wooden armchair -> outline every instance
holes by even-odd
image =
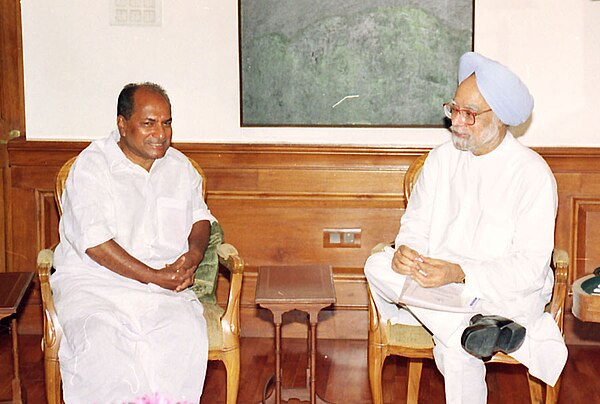
[[[221,243],[221,238],[216,238],[219,244],[214,246],[217,250],[219,269],[227,269],[229,273],[230,287],[226,310],[216,304],[216,298],[203,299],[204,313],[208,328],[209,342],[208,359],[223,361],[227,376],[227,403],[232,404],[237,402],[239,383],[240,361],[240,329],[239,308],[244,266],[244,262],[233,245]],[[45,374],[45,385],[47,401],[51,404],[62,402],[61,387],[61,379],[58,355],[59,346],[63,333],[62,327],[59,322],[53,301],[49,278],[53,265],[53,251],[48,248],[39,252],[37,259],[37,265],[41,287],[42,303],[44,315],[44,332],[42,342],[42,348],[44,352]],[[72,158],[63,165],[57,176],[55,188],[55,197],[59,212],[62,215],[61,196],[65,186],[65,182],[75,158]],[[204,172],[194,161],[190,159],[193,165],[203,178],[203,194],[205,198],[206,191],[205,187],[206,179]],[[213,225],[211,231],[211,241],[216,231],[221,231],[219,226]]]
[[[418,398],[423,359],[433,359],[433,340],[431,335],[423,326],[400,325],[382,321],[369,289],[368,371],[373,404],[383,404],[382,380],[381,375],[385,358],[390,355],[396,355],[408,358],[408,376],[407,403],[418,403]],[[555,280],[552,299],[548,307],[549,311],[557,323],[562,333],[565,300],[567,292],[567,278],[569,262],[569,258],[566,251],[556,249],[553,254],[553,263],[555,270]],[[409,198],[413,187],[425,161],[427,153],[416,159],[407,170],[404,181],[404,191],[405,201]],[[531,403],[543,403],[543,383],[537,379],[528,374]],[[560,377],[554,387],[546,386],[545,397],[545,403],[556,403],[558,398],[560,383]],[[521,364],[505,353],[496,353],[489,362],[493,362],[509,364]],[[372,252],[377,252],[389,244],[382,243],[374,248]]]

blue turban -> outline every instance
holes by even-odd
[[[477,85],[481,94],[493,111],[503,123],[510,126],[519,125],[528,119],[533,109],[534,101],[525,84],[511,71],[505,66],[474,52],[468,52],[460,57],[458,75],[459,85],[474,72]]]

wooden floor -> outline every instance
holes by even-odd
[[[367,341],[345,340],[318,340],[317,393],[330,403],[370,403],[366,355]],[[569,358],[563,377],[560,403],[600,403],[600,390],[597,383],[600,378],[600,347],[571,346]],[[260,403],[265,382],[271,376],[274,365],[272,340],[265,338],[244,338],[242,342],[242,358],[239,403]],[[488,365],[489,403],[528,403],[528,389],[524,368],[518,366]],[[19,340],[21,355],[21,376],[28,404],[45,403],[43,387],[43,362],[39,344],[40,335],[22,335]],[[283,345],[283,386],[303,386],[305,382],[306,342],[300,339],[285,339]],[[406,403],[406,363],[401,358],[391,357],[386,362],[384,369],[384,399],[386,403]],[[219,362],[210,362],[207,373],[201,404],[225,403],[225,370]],[[420,403],[444,403],[443,380],[432,361],[428,361],[424,368],[420,391]],[[9,333],[3,322],[0,326],[0,401],[10,399],[10,380],[12,372]]]

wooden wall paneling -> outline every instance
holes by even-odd
[[[223,225],[226,241],[235,244],[251,269],[246,275],[242,297],[242,333],[246,336],[272,335],[273,329],[269,313],[254,304],[255,270],[259,265],[284,265],[290,263],[328,262],[337,267],[347,267],[345,274],[335,273],[334,278],[338,299],[336,307],[324,311],[320,320],[319,336],[333,338],[366,338],[366,292],[362,264],[375,244],[393,239],[396,235],[404,205],[402,194],[403,175],[409,163],[377,166],[370,162],[349,167],[347,161],[327,155],[312,155],[310,149],[301,161],[297,153],[291,156],[292,161],[281,157],[260,159],[245,154],[242,162],[235,163],[219,154],[219,158],[233,165],[215,167],[213,161],[204,154],[198,157],[207,174],[208,206]],[[361,249],[323,249],[323,228],[337,228],[362,228]],[[284,336],[303,337],[306,333],[306,324],[296,313],[285,318]]]
[[[28,189],[20,189],[12,187],[11,196],[11,212],[12,224],[11,247],[7,254],[9,268],[15,272],[32,271],[35,267],[35,262],[31,260],[36,254],[38,237],[37,232],[39,225],[36,224],[37,217],[36,216],[37,209],[34,190]]]
[[[570,283],[594,269],[585,266],[590,262],[589,256],[595,248],[593,240],[596,236],[589,234],[589,225],[596,226],[595,213],[588,217],[586,201],[590,200],[594,201],[600,199],[600,149],[596,148],[576,149],[563,149],[559,148],[538,150],[549,164],[557,180],[559,195],[559,204],[555,235],[555,246],[569,250],[571,263],[569,277]],[[566,302],[564,323],[565,327],[565,336],[568,344],[600,344],[600,324],[585,323],[575,318],[571,313],[572,301],[570,296]]]
[[[0,144],[0,201],[1,205],[0,210],[0,272],[8,272],[7,254],[9,239],[7,235],[10,228],[10,218],[8,206],[10,202],[9,198],[10,182],[8,166],[8,156],[6,144]]]
[[[10,192],[9,161],[6,143],[15,136],[24,136],[25,130],[24,98],[21,20],[20,0],[6,0],[0,2],[0,201],[2,205],[0,212],[0,273],[11,270],[6,255],[10,248],[10,238],[5,236],[11,227],[11,219],[9,210],[10,200],[8,193]]]
[[[38,209],[35,191],[30,189],[11,189],[11,204],[12,232],[10,239],[10,250],[6,252],[11,271],[18,272],[35,271],[35,257],[39,249],[38,240],[38,230],[43,225],[39,221]],[[41,332],[42,311],[38,277],[34,277],[33,285],[24,299],[19,321],[19,331],[23,333],[37,333]]]
[[[576,219],[578,207],[576,201],[584,199],[600,199],[600,149],[573,149],[571,156],[563,149],[553,150],[542,151],[542,156],[548,161],[557,181],[559,197],[559,202],[555,236],[555,245],[560,248],[569,249],[571,261],[569,278],[571,282],[585,273],[579,270],[580,266],[576,260],[575,241],[576,234],[583,231],[577,227],[586,223]]]
[[[11,141],[19,152],[14,153],[10,152],[8,175],[10,184],[9,195],[9,215],[11,222],[7,232],[7,243],[10,247],[7,253],[7,258],[10,271],[34,271],[38,251],[56,244],[58,240],[58,215],[53,195],[54,181],[57,172],[63,162],[80,151],[82,147],[77,147],[75,151],[69,149],[74,145],[60,143],[59,147],[53,148],[53,142],[26,142],[23,138]],[[41,299],[38,279],[34,276],[34,284],[24,299],[24,306],[19,319],[19,333],[38,334],[42,332],[42,322]],[[28,145],[24,151],[19,148],[23,145]],[[65,152],[61,147],[67,146]]]
[[[573,260],[575,264],[573,280],[593,272],[595,268],[600,267],[600,198],[596,199],[586,199],[573,198],[573,221],[574,225],[573,236]]]
[[[25,127],[24,104],[24,93],[21,20],[20,0],[3,0],[0,4],[0,94],[3,94],[0,98],[0,139],[8,140],[8,130],[19,130],[23,136]]]
[[[327,202],[317,199],[300,204],[297,200],[271,199],[263,198],[242,200],[220,199],[209,195],[208,203],[211,210],[223,226],[226,240],[235,245],[250,266],[316,263],[323,262],[330,263],[337,267],[361,267],[373,246],[380,242],[393,240],[398,229],[402,209],[387,209],[369,208],[367,204],[360,206],[345,206],[340,200],[336,208],[327,207]],[[361,248],[323,248],[323,228],[348,228],[362,229]]]
[[[573,210],[572,203],[574,195],[580,195],[580,187],[578,184],[580,181],[580,174],[572,173],[555,173],[558,186],[559,194],[558,208],[555,232],[555,246],[570,251],[572,242],[571,237],[573,228],[572,211]],[[571,262],[570,271],[574,269],[573,256],[570,255]],[[572,274],[570,273],[568,279],[572,279]]]
[[[37,234],[38,238],[37,243],[37,247],[40,249],[53,247],[58,244],[59,240],[58,226],[59,222],[59,216],[55,200],[53,191],[45,190],[36,190],[35,195],[37,210],[37,221],[38,225]]]
[[[412,160],[428,149],[274,145],[178,144],[179,149],[199,162],[208,175],[208,205],[224,227],[226,240],[236,245],[248,264],[242,295],[242,334],[249,336],[271,335],[272,327],[269,315],[253,305],[257,266],[321,262],[333,265],[338,304],[324,312],[319,327],[319,337],[348,338],[364,338],[366,334],[366,293],[362,266],[372,246],[382,241],[391,241],[395,236],[404,207],[401,189],[404,173]],[[34,265],[37,251],[57,241],[58,218],[51,195],[56,173],[62,163],[82,150],[88,142],[31,142],[19,139],[8,144],[9,189],[7,194],[12,210],[12,222],[7,233],[7,243],[13,243],[10,270],[28,270]],[[598,255],[596,247],[599,236],[596,230],[600,214],[597,203],[600,198],[600,148],[544,148],[537,150],[548,162],[556,177],[559,191],[559,207],[556,230],[556,246],[568,249],[573,261],[571,279],[591,271]],[[362,229],[362,248],[345,249],[323,248],[323,227],[358,227]],[[567,340],[586,339],[593,331],[576,334],[582,325],[567,315]],[[305,331],[302,319],[292,316],[284,331],[286,336],[303,336]],[[226,293],[227,285],[224,281],[219,287],[219,294]],[[28,324],[33,324],[39,319],[28,311],[31,318]]]

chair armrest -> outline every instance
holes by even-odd
[[[226,311],[223,315],[221,322],[223,329],[224,347],[239,343],[235,337],[239,337],[240,331],[240,321],[239,316],[240,310],[241,290],[243,278],[244,265],[245,265],[236,248],[232,244],[223,243],[218,248],[217,252],[219,259],[219,264],[228,269],[231,273],[230,282],[230,287]],[[230,336],[234,338],[230,341],[227,340]]]
[[[58,360],[58,349],[61,338],[62,340],[63,331],[60,325],[54,304],[49,281],[50,274],[53,264],[53,251],[49,249],[44,249],[39,252],[37,258],[37,269],[40,282],[40,286],[43,310],[44,314],[44,336],[42,340],[42,351],[44,349],[46,361],[51,360]]]
[[[237,273],[242,274],[244,269],[244,263],[237,250],[233,245],[225,243],[219,245],[217,252],[219,260],[219,263],[229,270],[233,274]]]
[[[564,309],[567,292],[567,282],[569,266],[569,255],[565,250],[555,249],[553,253],[553,260],[555,276],[552,299],[550,305],[550,313],[557,323],[561,331],[563,331],[563,327]]]
[[[371,249],[371,254],[373,254],[384,251],[385,247],[391,247],[393,244],[393,242],[380,242]]]
[[[49,249],[43,249],[38,253],[37,260],[37,264],[38,268],[42,267],[46,268],[46,273],[47,271],[49,276],[49,269],[53,266],[53,251]]]
[[[380,326],[380,315],[375,304],[370,288],[368,282],[366,285],[368,297],[368,303],[369,325],[369,332],[375,332],[379,330]]]

